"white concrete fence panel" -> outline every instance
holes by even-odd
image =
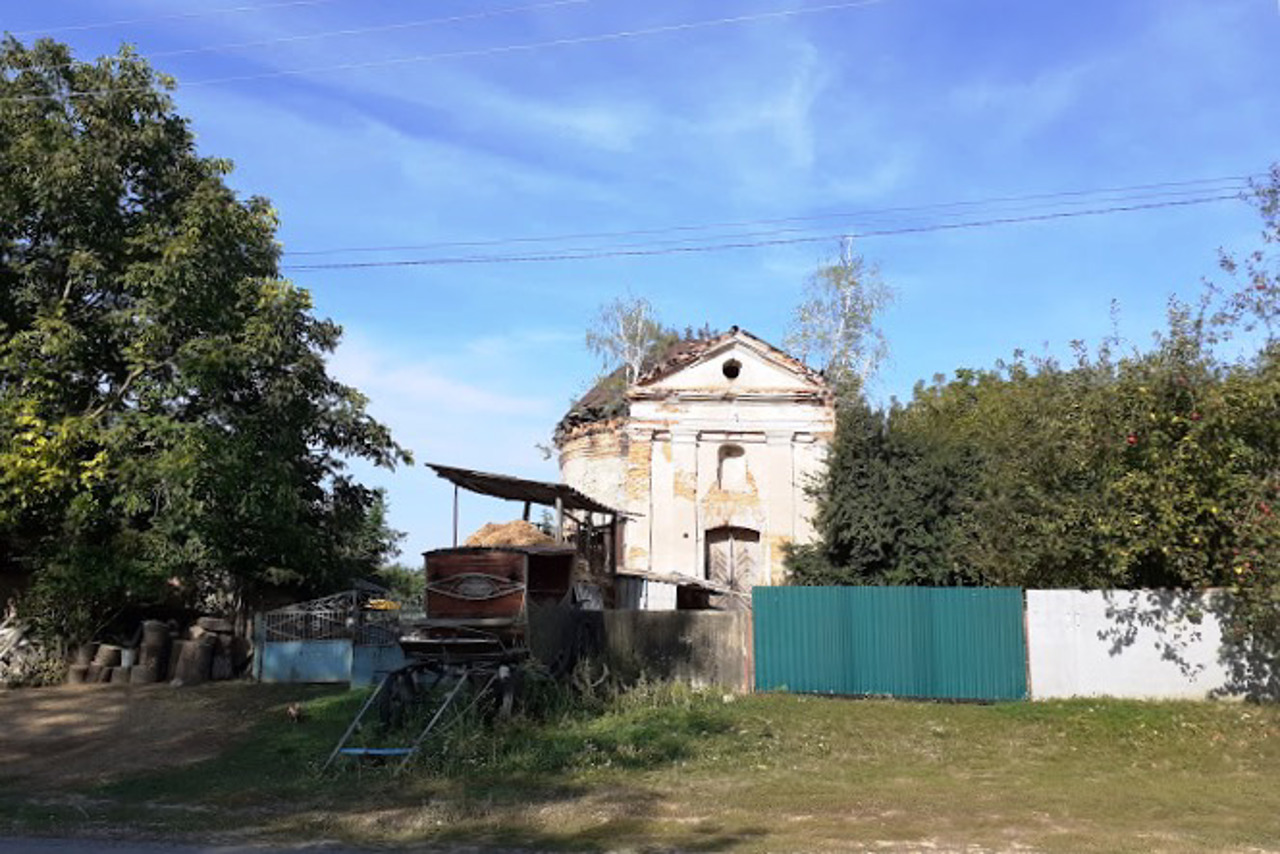
[[[1230,671],[1221,659],[1222,635],[1220,619],[1213,613],[1214,593],[1194,594],[1163,590],[1084,591],[1074,590],[1027,590],[1026,612],[1030,692],[1033,699],[1103,696],[1131,698],[1173,698],[1202,699],[1226,688]]]

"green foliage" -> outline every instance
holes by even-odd
[[[655,317],[652,306],[647,299],[629,296],[616,298],[600,307],[596,321],[586,333],[586,345],[589,351],[600,357],[606,375],[619,367],[626,385],[634,383],[641,371],[646,355],[662,344],[663,328]]]
[[[425,575],[423,569],[408,567],[398,563],[393,563],[380,568],[373,580],[387,587],[391,592],[393,598],[405,608],[422,608],[425,596]]]
[[[1147,350],[1119,355],[1114,337],[1092,353],[1078,343],[1072,365],[1016,354],[991,370],[957,370],[953,379],[917,385],[911,402],[877,414],[858,401],[843,403],[827,472],[815,486],[820,544],[791,550],[788,563],[796,583],[987,584],[1035,587],[1223,587],[1231,589],[1234,642],[1248,647],[1257,671],[1244,681],[1280,681],[1258,646],[1280,640],[1280,351],[1276,325],[1280,312],[1280,279],[1270,247],[1280,240],[1280,166],[1253,193],[1264,220],[1263,248],[1240,260],[1222,258],[1233,287],[1209,286],[1198,304],[1170,300],[1167,327]]]
[[[699,741],[730,729],[721,694],[693,689],[679,683],[642,681],[625,691],[612,686],[610,690],[582,693],[566,684],[528,674],[522,686],[518,713],[509,719],[495,717],[479,703],[452,720],[430,747],[414,761],[421,772],[442,777],[545,775],[608,767],[641,769],[661,766],[696,755]],[[403,737],[411,737],[422,724],[406,726]]]
[[[33,656],[27,659],[17,668],[11,668],[0,685],[4,688],[45,687],[65,684],[67,677],[67,666],[66,657],[58,647],[40,647]]]
[[[241,599],[272,583],[322,589],[381,565],[395,538],[383,522],[381,496],[345,475],[343,458],[362,457],[387,467],[409,459],[384,427],[368,417],[362,395],[328,376],[325,359],[339,341],[340,327],[313,315],[309,294],[279,277],[275,213],[263,198],[240,199],[223,183],[230,163],[197,155],[191,130],[164,91],[172,85],[129,51],[93,64],[74,61],[66,47],[44,39],[28,49],[10,37],[0,49],[0,572],[28,572],[32,586],[25,608],[42,629],[82,639],[118,608],[171,595],[190,601],[216,594]]]
[[[963,567],[956,563],[957,517],[970,500],[966,449],[944,437],[897,429],[905,414],[897,407],[886,413],[873,411],[859,400],[842,405],[838,411],[837,437],[821,481],[815,487],[818,509],[816,522],[821,544],[791,548],[788,559],[792,580],[800,584],[906,584],[953,585],[967,581]]]
[[[841,262],[821,267],[810,278],[805,287],[805,298],[795,310],[785,347],[799,358],[822,370],[841,399],[855,399],[864,384],[875,372],[888,353],[887,339],[876,323],[878,317],[892,300],[892,293],[880,278],[878,269],[857,255],[851,255]]]
[[[675,327],[665,326],[655,319],[647,301],[640,299],[626,300],[619,298],[601,307],[599,321],[587,334],[587,348],[602,357],[604,370],[586,394],[572,403],[569,411],[557,426],[552,444],[577,425],[606,421],[626,416],[629,412],[628,390],[635,379],[658,365],[681,344],[719,337],[720,332],[707,323],[698,328],[687,325],[682,331]],[[553,454],[552,446],[537,444],[545,459]],[[624,332],[632,329],[633,337],[628,339]]]

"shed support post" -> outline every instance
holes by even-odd
[[[618,530],[617,515],[610,515],[609,530],[607,542],[607,566],[610,575],[616,575],[618,566]]]
[[[530,518],[531,506],[531,501],[525,501],[523,511],[523,521],[528,522]]]
[[[453,546],[455,549],[458,545],[459,511],[459,487],[455,483],[453,506]]]
[[[564,540],[564,512],[563,499],[557,496],[555,504],[556,518],[556,530],[555,539],[557,544],[563,544]]]

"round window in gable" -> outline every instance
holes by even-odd
[[[731,380],[738,378],[741,370],[741,363],[733,358],[723,363],[722,367],[722,371],[725,377]]]

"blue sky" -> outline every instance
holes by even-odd
[[[286,252],[553,236],[800,217],[1259,173],[1280,155],[1280,8],[1274,0],[1081,0],[1073,3],[981,0],[886,0],[855,6],[828,0],[562,0],[359,0],[33,3],[0,0],[0,28],[53,33],[86,59],[130,43],[179,80],[178,108],[192,120],[202,152],[234,160],[233,186],[274,201]],[[388,490],[394,526],[407,532],[403,561],[449,542],[452,490],[420,465],[429,460],[549,479],[558,473],[534,448],[600,367],[583,347],[583,332],[600,304],[624,292],[648,298],[670,325],[738,325],[778,343],[808,272],[837,255],[839,232],[962,221],[934,211],[807,221],[809,242],[741,250],[541,263],[503,263],[306,271],[290,274],[347,333],[332,370],[361,389],[420,463],[411,470],[359,473]],[[1259,226],[1250,207],[1231,201],[1035,223],[863,238],[856,244],[898,296],[882,322],[893,354],[871,390],[875,398],[908,397],[915,381],[962,367],[986,367],[1015,349],[1063,354],[1072,338],[1095,342],[1110,330],[1109,301],[1119,300],[1121,334],[1145,344],[1174,292],[1190,297],[1215,270],[1217,248],[1254,248]],[[483,251],[456,249],[287,257],[286,263],[405,259]],[[515,518],[518,507],[463,496],[463,535],[489,519]],[[597,36],[836,5],[841,8],[596,40]],[[1045,200],[964,209],[977,218],[1049,212]],[[515,244],[482,250],[504,253],[603,245],[599,239]],[[605,240],[648,244],[692,235],[682,232]],[[776,233],[782,225],[759,225],[737,231]]]

